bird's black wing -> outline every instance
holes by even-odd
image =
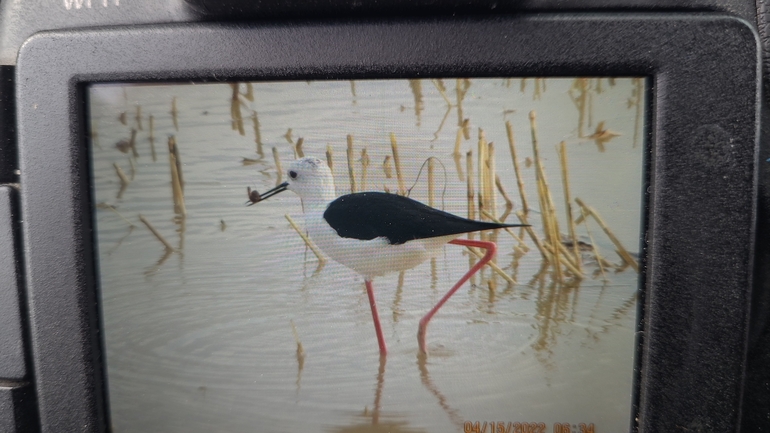
[[[380,237],[386,237],[390,244],[402,244],[410,240],[436,237],[506,227],[515,227],[520,225],[500,224],[469,220],[430,207],[407,197],[379,192],[364,192],[345,195],[340,197],[329,204],[323,216],[326,221],[341,237],[368,240]]]

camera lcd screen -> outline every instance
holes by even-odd
[[[468,78],[152,84],[93,84],[87,90],[98,285],[110,420],[113,432],[285,431],[290,432],[612,432],[629,430],[633,414],[640,257],[646,184],[646,78],[567,77],[563,78]],[[296,159],[312,157],[312,165],[334,179],[323,191],[336,197],[372,191],[360,213],[376,216],[382,203],[408,203],[389,196],[404,196],[449,214],[485,222],[529,225],[464,233],[460,237],[496,243],[497,256],[470,278],[429,320],[423,354],[416,334],[421,320],[478,261],[484,250],[445,242],[408,269],[396,272],[381,263],[400,259],[405,246],[434,239],[426,235],[397,241],[380,236],[374,222],[368,239],[345,225],[362,226],[355,213],[331,224],[340,249],[369,245],[357,259],[376,270],[373,279],[333,259],[341,254],[313,237],[310,225],[330,223],[311,201],[292,192],[265,193],[286,182],[297,182]],[[364,278],[371,280],[387,355],[381,356]],[[437,216],[389,229],[401,232],[440,230],[445,220]],[[387,212],[405,212],[394,221],[403,221],[415,203]]]

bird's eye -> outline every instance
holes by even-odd
[[[297,173],[295,171],[291,171],[290,170],[289,175],[292,179],[296,179],[297,177]]]

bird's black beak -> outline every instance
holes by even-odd
[[[252,205],[275,195],[286,190],[288,186],[288,182],[284,182],[269,190],[262,194],[259,194],[256,190],[252,191],[249,187],[247,189],[249,200],[247,203],[247,207]]]

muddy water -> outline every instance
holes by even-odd
[[[416,335],[418,321],[468,268],[468,253],[450,244],[437,259],[409,271],[376,279],[374,284],[389,353],[385,361],[379,357],[362,278],[334,261],[322,267],[284,217],[286,213],[302,224],[300,201],[290,191],[251,207],[245,206],[247,185],[262,192],[277,183],[273,146],[285,168],[294,157],[293,143],[302,136],[304,153],[325,159],[326,146],[331,146],[338,194],[350,192],[345,137],[352,134],[357,184],[361,184],[361,149],[369,155],[365,189],[397,191],[397,180],[386,177],[382,162],[391,153],[390,132],[397,137],[404,180],[413,199],[428,202],[426,172],[416,180],[425,158],[436,156],[436,207],[466,216],[465,152],[473,150],[475,182],[478,186],[478,127],[495,146],[496,170],[517,211],[521,208],[504,121],[512,123],[533,229],[543,237],[538,204],[528,112],[536,111],[540,152],[563,233],[568,233],[557,144],[566,141],[571,194],[597,210],[625,248],[638,253],[642,210],[643,152],[641,80],[587,80],[585,95],[574,79],[471,79],[468,83],[447,79],[440,83],[429,80],[253,83],[253,102],[246,84],[239,85],[235,111],[230,84],[139,86],[100,85],[91,88],[92,154],[99,275],[111,422],[115,432],[310,432],[462,432],[469,422],[544,423],[532,431],[554,432],[554,423],[593,424],[596,432],[627,431],[631,418],[638,276],[631,268],[599,267],[593,249],[582,252],[585,280],[558,282],[552,268],[542,271],[543,258],[525,233],[526,254],[513,254],[518,243],[507,232],[498,233],[498,265],[518,282],[512,285],[488,269],[460,290],[433,319],[428,330],[429,358],[419,359]],[[182,165],[186,218],[174,213],[167,139],[175,136]],[[622,263],[612,243],[592,218],[577,227],[581,241],[594,245],[609,266]],[[467,118],[470,138],[461,140],[462,158],[456,166],[452,156],[460,121]],[[170,253],[138,218],[141,213],[177,251]],[[120,140],[129,140],[134,127],[137,156]],[[122,189],[114,164],[132,181]],[[154,161],[150,141],[149,115],[153,116]],[[243,118],[243,135],[238,131],[237,110]],[[498,193],[496,214],[506,209]],[[303,348],[299,353],[292,325]],[[258,120],[258,141],[252,114]],[[256,153],[261,140],[264,157]]]

